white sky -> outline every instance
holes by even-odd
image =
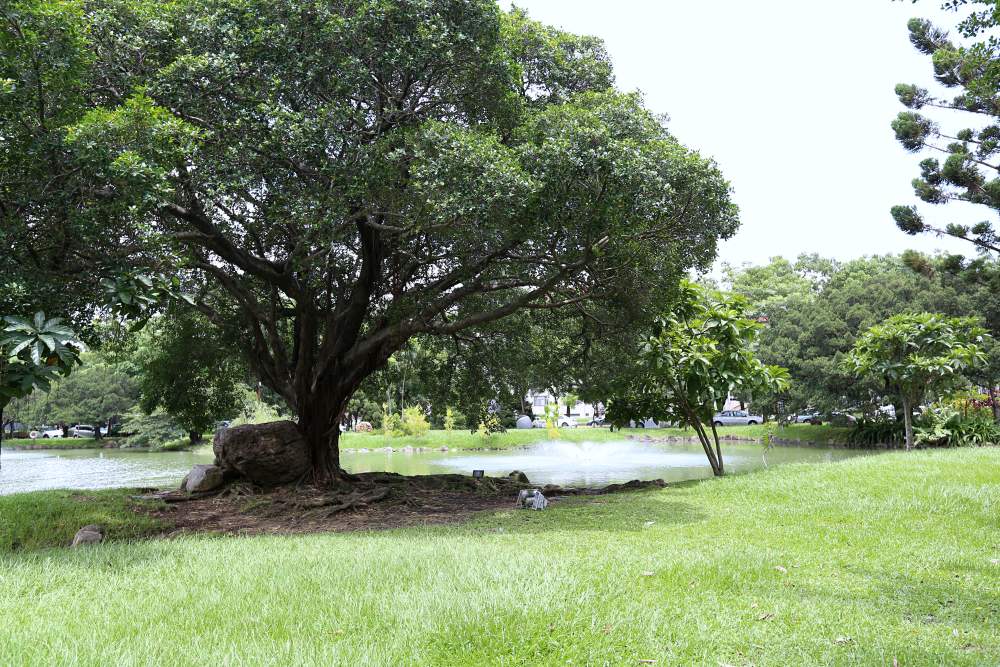
[[[733,186],[742,221],[740,232],[721,246],[720,261],[761,263],[777,254],[792,258],[805,251],[842,259],[874,254],[897,253],[907,248],[929,251],[939,248],[971,254],[971,246],[955,240],[908,236],[897,230],[888,212],[891,205],[917,203],[909,183],[918,173],[918,157],[907,153],[896,141],[888,124],[902,108],[892,91],[896,83],[907,82],[932,87],[930,61],[910,45],[905,23],[912,15],[930,18],[943,27],[954,28],[957,15],[940,11],[940,0],[905,1],[877,0],[715,0],[516,0],[533,18],[569,31],[602,37],[611,55],[619,89],[643,91],[649,109],[670,115],[670,130],[685,144],[715,158]],[[988,216],[984,207],[957,207],[922,206],[928,222],[975,222]]]

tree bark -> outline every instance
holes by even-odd
[[[203,434],[199,431],[189,431],[189,439],[192,444],[197,444],[203,441]]]
[[[995,383],[991,381],[990,386],[988,390],[994,422],[1000,424],[1000,404],[998,404],[998,400]]]
[[[910,401],[908,397],[904,396],[902,400],[903,405],[904,417],[905,448],[908,452],[913,446],[913,434],[912,417]]]
[[[299,429],[308,445],[310,453],[313,483],[319,486],[329,487],[350,479],[350,475],[340,467],[339,451],[340,421],[349,397],[318,397],[300,408],[299,413]]]

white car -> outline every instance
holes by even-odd
[[[750,425],[754,425],[763,423],[763,417],[759,415],[753,415],[744,410],[729,410],[717,413],[713,417],[713,422],[715,426]]]
[[[78,425],[68,429],[69,437],[84,438],[95,438],[95,428],[91,425]],[[106,427],[101,427],[100,430],[101,435],[106,435]]]
[[[40,438],[44,439],[59,438],[64,438],[64,431],[60,428],[56,428],[52,429],[47,429],[39,432],[37,431],[33,432],[32,438]]]
[[[572,418],[564,416],[560,416],[555,423],[558,428],[574,428],[577,426],[577,422]],[[546,428],[547,424],[545,418],[541,417],[536,417],[532,422],[532,428]]]

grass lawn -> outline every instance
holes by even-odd
[[[28,550],[43,547],[68,545],[79,528],[89,524],[99,524],[104,526],[110,539],[126,540],[148,535],[162,526],[145,514],[132,511],[136,504],[129,499],[130,490],[113,489],[109,490],[57,490],[0,496],[0,553],[15,550]],[[3,595],[2,583],[0,583],[0,599]]]
[[[492,448],[501,449],[528,445],[548,439],[547,429],[509,429],[506,433],[496,434],[486,439],[465,429],[451,431],[433,430],[421,437],[387,437],[378,432],[368,433],[346,433],[341,436],[340,446],[344,448],[377,448],[389,446],[395,449],[407,446],[458,449]],[[696,437],[694,430],[677,428],[651,429],[627,429],[612,432],[607,428],[578,427],[559,429],[560,439],[575,442],[620,440],[627,436],[672,437]],[[771,432],[778,437],[822,444],[843,442],[849,429],[830,425],[814,426],[806,424],[795,424],[775,429]],[[750,438],[762,438],[767,432],[769,427],[761,425],[745,426],[719,427],[720,436],[728,435]]]
[[[561,501],[544,512],[510,511],[481,515],[471,523],[371,533],[236,537],[195,536],[83,548],[0,552],[0,664],[260,665],[636,665],[651,659],[658,665],[916,665],[997,665],[1000,659],[1000,448],[886,453],[834,463],[789,465],[751,474],[673,486],[657,491]],[[33,494],[2,500],[0,522],[8,517],[8,503],[37,508],[39,521],[51,521],[50,494]]]

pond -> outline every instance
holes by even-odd
[[[667,482],[710,477],[712,472],[698,443],[650,443],[623,441],[573,443],[552,441],[525,448],[501,451],[399,452],[344,453],[342,463],[351,472],[387,471],[405,474],[468,473],[480,468],[488,475],[505,475],[514,469],[524,471],[533,483],[541,485],[551,483],[567,486],[598,486],[632,480],[664,478]],[[213,455],[209,445],[192,451],[152,453],[123,450],[93,450],[3,451],[0,472],[0,495],[53,488],[175,487],[195,463],[212,463]],[[772,466],[792,462],[816,462],[833,461],[869,453],[863,450],[780,446],[766,452],[767,464]],[[762,445],[724,443],[723,448],[727,472],[743,472],[764,467]]]

